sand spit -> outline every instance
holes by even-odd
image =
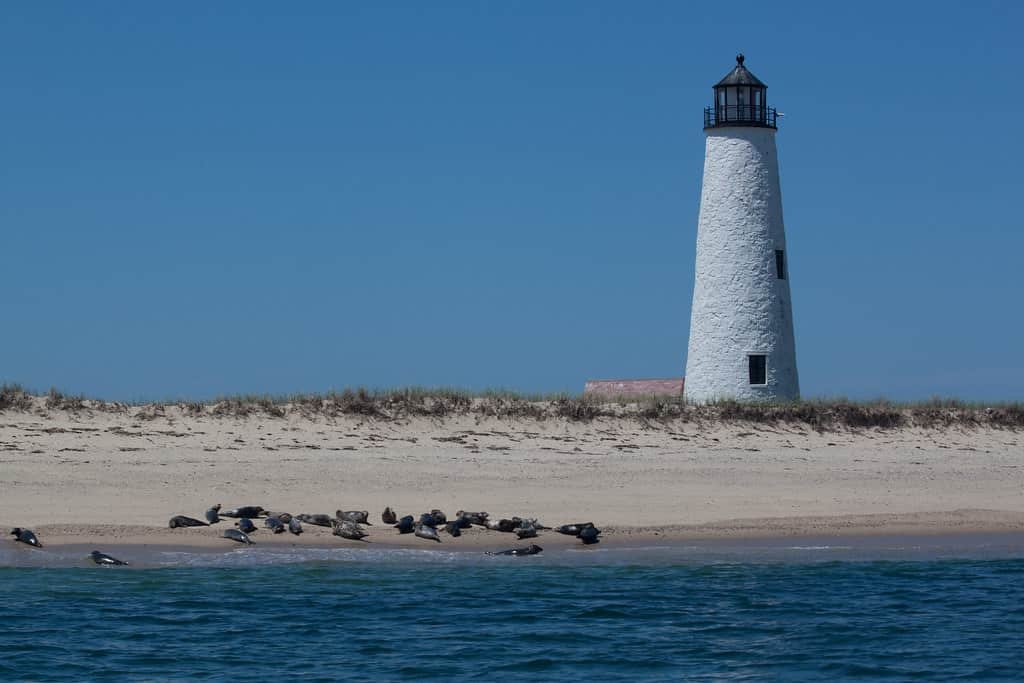
[[[89,539],[126,543],[220,545],[231,542],[216,538],[222,529],[166,530],[167,519],[176,513],[199,517],[214,502],[228,507],[253,504],[280,511],[333,513],[338,508],[371,510],[371,543],[426,545],[423,540],[401,538],[378,523],[381,510],[388,504],[404,515],[430,510],[488,510],[493,517],[531,516],[549,525],[591,520],[606,531],[602,541],[807,535],[1024,530],[1024,431],[983,425],[816,430],[803,423],[696,422],[601,416],[592,419],[499,417],[470,413],[402,418],[284,411],[282,416],[214,414],[183,406],[145,406],[112,410],[47,408],[42,398],[26,408],[0,410],[0,526],[30,526],[55,543]],[[448,548],[514,544],[515,536],[480,531],[443,544]],[[280,543],[344,544],[325,529]],[[269,532],[259,531],[253,540],[271,542]]]

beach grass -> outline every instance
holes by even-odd
[[[405,387],[385,389],[351,388],[319,394],[243,394],[219,396],[208,400],[181,399],[131,402],[108,401],[63,393],[55,388],[40,396],[17,384],[0,384],[0,411],[132,411],[141,419],[160,417],[172,406],[191,416],[285,418],[293,414],[308,417],[360,416],[383,420],[416,417],[443,418],[456,415],[472,415],[505,419],[562,419],[579,423],[605,418],[627,418],[653,423],[679,422],[706,423],[801,424],[816,430],[923,427],[991,427],[1016,429],[1024,427],[1024,402],[974,402],[941,398],[912,402],[897,402],[884,399],[857,401],[844,398],[823,398],[786,402],[743,402],[726,400],[705,404],[693,404],[681,396],[598,396],[586,394],[530,394],[501,389],[474,391],[451,387]]]

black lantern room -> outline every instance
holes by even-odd
[[[714,86],[714,105],[705,109],[704,129],[732,126],[739,126],[776,128],[776,110],[766,105],[766,86],[744,66],[745,56],[739,53],[736,58],[737,64],[730,73]]]

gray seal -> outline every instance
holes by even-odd
[[[389,506],[385,508],[382,514],[382,522],[385,524],[393,524],[397,523],[397,516],[395,512]]]
[[[432,540],[438,542],[442,542],[437,532],[436,528],[420,524],[415,527],[415,536],[428,540]]]
[[[445,531],[453,537],[457,537],[461,536],[461,527],[457,521],[450,521],[445,526]]]
[[[15,536],[15,541],[18,542],[24,543],[33,547],[39,548],[43,547],[34,533],[28,529],[17,527],[10,532],[11,535]]]
[[[516,548],[495,552],[487,552],[486,555],[505,556],[527,556],[541,553],[543,549],[539,546],[535,544],[531,544],[528,548]]]
[[[280,518],[274,517],[269,517],[265,519],[265,526],[275,534],[283,533],[287,528]]]
[[[349,521],[358,524],[372,525],[368,520],[368,511],[361,511],[349,510],[351,511],[336,510],[336,519],[345,521]]]
[[[368,535],[359,524],[346,520],[336,520],[332,533],[337,536],[351,540],[361,540]]]
[[[400,534],[406,534],[414,532],[414,518],[410,514],[401,518],[394,526],[394,528],[398,529]]]
[[[302,525],[299,519],[295,518],[291,518],[288,523],[288,531],[295,535],[300,535],[303,531]]]
[[[248,518],[241,518],[237,523],[236,521],[236,526],[243,532],[247,534],[256,531],[256,527],[252,520]]]
[[[193,518],[182,515],[178,515],[171,518],[168,526],[172,529],[182,527],[194,527],[209,526],[206,522]]]
[[[578,523],[562,525],[554,529],[559,533],[578,537],[583,528],[594,525],[590,522]]]
[[[323,514],[300,514],[296,516],[302,522],[318,526],[328,527],[332,526],[332,519],[329,515]]]
[[[583,544],[587,545],[599,543],[599,538],[600,530],[596,528],[592,523],[582,529],[580,532],[579,537]]]
[[[471,524],[481,526],[487,526],[489,515],[487,512],[470,512],[459,510],[456,514],[456,518],[466,518]]]
[[[207,510],[205,514],[205,517],[208,523],[212,525],[220,522],[219,512],[221,508],[221,504],[218,503]]]
[[[537,538],[537,529],[531,524],[524,522],[515,532],[519,539]]]
[[[129,563],[115,558],[109,555],[100,552],[96,550],[93,550],[90,555],[90,559],[96,564],[102,566],[125,566]]]
[[[247,534],[237,529],[229,528],[222,533],[224,538],[245,544],[254,544]]]
[[[260,506],[243,506],[220,513],[222,516],[234,518],[255,518],[264,514],[264,508]]]

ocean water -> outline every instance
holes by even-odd
[[[159,553],[145,561],[147,568],[7,567],[0,570],[0,681],[266,680],[356,681],[399,680],[599,681],[756,680],[1024,680],[1024,558],[978,553],[966,558],[943,557],[941,553],[874,552],[824,545],[760,548],[663,548],[554,553],[524,558],[487,557],[465,552],[306,550],[299,552]],[[6,547],[0,561],[43,555],[14,555]]]

